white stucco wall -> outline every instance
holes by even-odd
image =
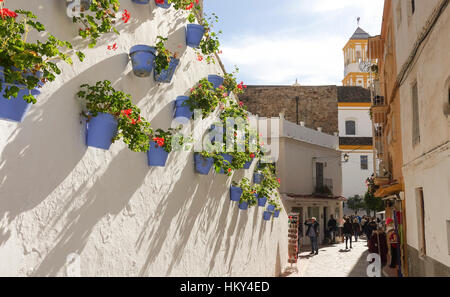
[[[111,80],[116,88],[131,94],[134,102],[140,107],[145,118],[150,120],[154,128],[169,128],[172,117],[172,102],[177,96],[185,94],[200,79],[210,74],[221,74],[220,66],[197,61],[193,49],[185,47],[184,18],[182,13],[156,8],[152,0],[149,5],[139,5],[123,0],[120,10],[127,9],[132,17],[129,24],[119,24],[120,36],[112,34],[102,38],[95,49],[83,49],[86,55],[85,63],[75,62],[73,67],[62,64],[63,73],[52,83],[43,87],[38,104],[33,106],[22,124],[0,121],[0,276],[67,276],[66,258],[72,253],[80,255],[81,276],[277,276],[287,262],[287,216],[283,210],[279,219],[268,222],[262,220],[262,208],[253,208],[247,212],[239,211],[236,205],[230,202],[228,189],[232,180],[251,175],[251,171],[240,170],[231,178],[211,172],[209,176],[201,176],[194,173],[193,152],[172,153],[165,168],[148,168],[146,154],[130,152],[122,142],[113,144],[109,152],[85,147],[84,125],[80,116],[81,106],[75,95],[80,85],[106,79]],[[169,49],[180,52],[181,61],[171,84],[156,84],[152,78],[140,79],[132,74],[128,54],[129,48],[136,44],[153,44],[157,35],[169,36]],[[77,41],[77,28],[65,14],[65,1],[51,0],[14,0],[7,3],[8,9],[25,8],[33,11],[52,33],[79,46],[85,43]],[[116,42],[118,51],[107,51],[106,46]]]
[[[425,228],[426,252],[428,256],[450,267],[449,243],[447,235],[446,225],[450,218],[450,118],[444,114],[445,107],[448,103],[448,82],[450,78],[450,60],[447,55],[450,47],[450,9],[448,5],[418,54],[414,63],[408,72],[404,82],[400,87],[401,125],[403,160],[403,173],[405,184],[406,215],[407,225],[407,245],[419,250],[419,207],[417,203],[417,189],[423,188],[425,216]],[[396,34],[396,48],[398,65],[399,69],[410,54],[414,43],[434,8],[440,1],[436,0],[424,1],[416,1],[416,11],[414,15],[406,18],[409,7],[406,1],[395,0],[395,5],[401,5],[403,17]],[[412,102],[412,85],[417,82],[418,89],[420,141],[417,145],[413,145],[412,140],[413,121]],[[398,13],[395,22],[399,22]]]
[[[333,136],[296,125],[283,120],[284,124],[279,126],[286,128],[279,134],[283,137],[280,140],[280,156],[277,162],[277,173],[281,180],[280,192],[285,193],[305,195],[309,195],[313,193],[315,189],[315,163],[318,162],[324,163],[324,179],[331,179],[333,182],[333,196],[342,196],[342,174],[341,167],[340,152],[337,148],[338,136]]]
[[[369,107],[339,107],[338,112],[338,121],[339,135],[342,137],[372,137],[372,122],[370,118],[369,111]],[[356,122],[356,135],[347,135],[346,132],[345,122],[348,120],[352,120]]]
[[[360,151],[350,152],[342,151],[343,154],[347,153],[349,156],[349,162],[342,162],[343,197],[349,198],[359,194],[362,198],[367,191],[367,187],[365,183],[367,178],[371,176],[373,172],[373,151]],[[368,156],[368,169],[366,170],[361,169],[361,156]]]

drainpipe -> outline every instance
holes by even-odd
[[[296,123],[298,126],[299,122],[299,98],[298,96],[295,98],[296,102]]]

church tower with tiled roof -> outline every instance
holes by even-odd
[[[358,86],[368,88],[370,84],[370,77],[369,73],[370,67],[370,61],[368,57],[368,40],[371,36],[361,28],[360,28],[358,24],[358,27],[352,36],[343,49],[344,55],[344,64],[345,68],[344,73],[343,86]]]

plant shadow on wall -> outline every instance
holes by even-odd
[[[164,250],[171,250],[171,259],[165,275],[169,276],[180,263],[187,248],[192,248],[192,244],[187,244],[194,239],[193,244],[197,243],[196,239],[205,236],[197,232],[205,232],[213,237],[218,236],[217,232],[226,233],[226,219],[231,207],[226,206],[230,203],[227,195],[228,191],[226,184],[227,177],[210,172],[210,176],[195,175],[195,180],[187,178],[194,169],[193,162],[188,161],[181,173],[181,178],[165,193],[161,195],[160,204],[156,207],[159,211],[150,217],[143,226],[144,227],[136,243],[137,250],[145,250],[147,258],[138,275],[145,276],[152,270],[152,266]],[[232,224],[236,225],[238,210],[236,206]],[[208,228],[214,228],[211,224],[215,224],[215,232],[208,232]],[[188,154],[188,160],[193,160],[193,153]],[[180,226],[175,230],[170,226]],[[208,242],[214,238],[206,239]],[[167,247],[170,242],[174,244]],[[197,224],[198,228],[194,228]]]
[[[0,155],[0,218],[7,218],[9,223],[20,214],[33,209],[48,197],[70,174],[83,157],[86,151],[84,129],[80,122],[80,104],[75,97],[80,85],[88,80],[94,80],[100,70],[113,81],[117,80],[123,76],[122,72],[128,60],[128,55],[120,54],[107,59],[93,66],[63,85],[46,100],[39,100],[40,103],[32,106],[28,115],[12,134]],[[45,96],[47,88],[51,88],[51,84],[44,88],[41,96]],[[7,239],[4,235],[1,239],[0,244]],[[7,232],[0,228],[0,234]]]
[[[47,255],[35,272],[35,276],[47,276],[56,275],[65,264],[67,255],[74,252],[79,253],[83,250],[95,226],[104,218],[108,215],[117,216],[128,204],[131,198],[134,194],[142,185],[149,171],[144,154],[137,154],[132,152],[127,149],[122,149],[114,158],[109,165],[106,170],[95,182],[92,187],[81,189],[75,194],[73,198],[84,196],[86,203],[79,208],[72,211],[68,214],[67,223],[57,238],[57,242],[52,249]]]

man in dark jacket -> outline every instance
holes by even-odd
[[[353,226],[350,220],[351,219],[347,217],[343,226],[343,233],[345,238],[346,248],[347,251],[348,247],[348,240],[350,240],[350,249],[352,249],[352,240],[353,230]]]
[[[335,243],[335,233],[337,229],[337,222],[334,218],[333,215],[331,215],[327,225],[332,243]]]
[[[316,219],[317,218],[313,217],[312,218],[306,221],[305,224],[308,228],[307,227],[306,236],[310,237],[312,252],[309,254],[313,255],[313,254],[317,255],[319,251],[318,245],[319,231],[319,223],[317,223]]]

